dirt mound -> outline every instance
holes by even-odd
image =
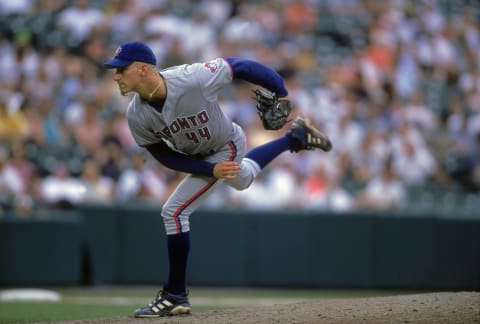
[[[194,313],[188,316],[136,320],[131,317],[122,317],[84,321],[64,322],[68,323],[87,324],[98,323],[129,323],[136,322],[147,323],[212,324],[219,323],[223,324],[232,323],[251,324],[294,323],[459,323],[463,324],[470,323],[480,323],[480,292],[444,292],[435,293],[368,298],[319,300],[290,304],[286,304],[269,306]]]

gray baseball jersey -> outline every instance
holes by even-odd
[[[242,129],[223,113],[217,102],[218,93],[222,87],[232,81],[232,72],[228,63],[222,57],[208,62],[177,66],[159,72],[165,79],[167,90],[166,100],[161,112],[146,103],[136,94],[130,103],[127,112],[128,123],[134,138],[138,145],[143,146],[156,143],[163,140],[174,150],[189,155],[197,155],[204,156],[204,160],[214,163],[230,160],[234,160],[240,163],[241,168],[235,179],[224,181],[220,179],[188,174],[164,204],[162,209],[162,213],[167,234],[172,234],[189,231],[189,217],[201,204],[217,186],[224,182],[233,187],[242,190],[249,186],[260,171],[260,167],[255,162],[244,158],[247,147],[245,135]]]
[[[159,71],[166,81],[167,95],[161,113],[144,102],[137,93],[130,103],[127,112],[128,123],[135,140],[141,147],[164,140],[174,150],[190,155],[207,155],[216,151],[232,139],[233,133],[232,121],[222,111],[217,102],[218,93],[221,88],[232,81],[232,73],[229,65],[224,59],[219,58],[205,63],[197,63],[189,65],[182,65]]]

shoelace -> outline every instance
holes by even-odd
[[[159,290],[157,293],[156,297],[154,299],[149,305],[150,307],[156,305],[159,300],[161,300],[163,294],[163,290]]]

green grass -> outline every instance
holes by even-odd
[[[118,317],[123,317],[132,316],[134,309],[140,305],[125,306],[127,305],[96,305],[82,304],[60,303],[24,302],[0,302],[0,324],[27,323],[71,320],[92,319]],[[198,312],[216,309],[222,309],[225,307],[208,307],[198,306],[193,308],[193,311]]]
[[[62,301],[58,303],[38,302],[0,302],[0,324],[43,322],[132,316],[133,311],[138,307],[147,303],[153,299],[157,288],[145,286],[141,287],[119,287],[69,288],[54,289],[62,295]],[[230,288],[192,287],[190,295],[192,300],[197,301],[192,304],[192,311],[198,312],[236,307],[247,307],[243,302],[255,303],[254,300],[269,299],[273,300],[292,299],[320,299],[343,298],[353,298],[394,295],[413,293],[419,293],[419,291],[383,290],[362,290],[288,289]],[[237,301],[241,304],[220,304],[227,299]],[[201,300],[204,304],[198,304]]]
[[[0,323],[4,324],[9,323],[26,323],[48,321],[77,320],[80,319],[90,319],[106,317],[115,317],[132,315],[132,307],[128,306],[114,305],[88,305],[64,303],[58,303],[6,302],[0,302]]]

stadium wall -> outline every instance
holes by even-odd
[[[191,285],[311,287],[345,288],[480,289],[480,217],[469,215],[432,215],[427,212],[363,213],[339,214],[300,211],[260,212],[201,210],[192,215],[192,243],[189,276]],[[0,218],[0,286],[21,285],[82,284],[86,285],[107,284],[162,284],[167,275],[167,258],[165,236],[159,208],[132,207],[112,208],[86,206],[74,211],[69,211],[41,220],[21,220],[11,217]]]

